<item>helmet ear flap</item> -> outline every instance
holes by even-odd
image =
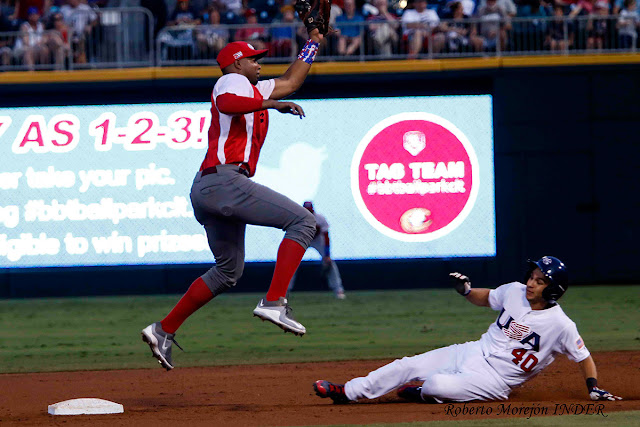
[[[557,290],[553,282],[552,282],[547,285],[547,287],[543,290],[542,294],[543,298],[547,301],[551,303],[555,303],[557,298],[559,298],[557,295]]]

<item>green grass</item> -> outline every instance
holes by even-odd
[[[605,413],[606,417],[599,415],[575,415],[551,416],[524,418],[517,418],[513,417],[498,419],[460,420],[405,423],[381,424],[370,424],[369,427],[450,427],[459,425],[462,427],[516,427],[525,426],[529,427],[570,426],[590,427],[613,426],[619,427],[636,426],[640,425],[640,411],[626,411],[624,412],[613,412]],[[347,427],[351,425],[332,425],[332,427]]]
[[[310,331],[302,338],[286,334],[276,327],[252,317],[252,311],[261,295],[241,293],[222,295],[189,318],[176,337],[186,351],[175,356],[181,366],[193,366],[388,358],[414,354],[454,343],[478,339],[497,315],[492,310],[473,306],[449,289],[410,291],[351,292],[345,301],[337,301],[328,293],[295,293],[290,300],[297,317]],[[0,300],[0,372],[27,372],[96,369],[149,368],[149,350],[140,340],[139,331],[151,322],[162,319],[179,299],[178,295],[158,296],[11,300]],[[563,310],[576,322],[589,350],[640,350],[640,286],[597,286],[570,289],[562,301]]]

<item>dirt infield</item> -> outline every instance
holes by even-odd
[[[389,361],[358,361],[277,365],[232,366],[200,368],[177,368],[169,373],[159,369],[19,374],[0,375],[0,425],[43,425],[154,426],[166,421],[168,425],[247,426],[269,426],[335,424],[357,424],[501,417],[528,416],[527,408],[535,411],[532,416],[553,415],[581,409],[597,416],[597,407],[589,407],[584,383],[577,365],[561,357],[540,375],[513,392],[509,402],[456,404],[452,406],[419,404],[403,402],[391,394],[374,401],[343,405],[332,405],[329,400],[315,397],[311,385],[315,379],[326,379],[338,382],[363,375]],[[622,410],[640,410],[640,352],[604,352],[594,354],[603,387],[626,398],[619,402],[605,402],[601,410],[604,414]],[[125,413],[117,415],[83,416],[51,416],[47,414],[47,406],[56,402],[79,397],[98,397],[124,404]],[[481,414],[469,415],[471,409]],[[155,362],[149,357],[150,367]]]

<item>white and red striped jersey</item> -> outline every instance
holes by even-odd
[[[217,96],[228,93],[243,97],[258,99],[268,99],[273,91],[275,84],[274,79],[259,81],[254,87],[245,76],[235,73],[230,73],[219,78],[213,89],[211,97],[212,105],[211,112],[212,116],[208,136],[208,150],[200,170],[221,164],[244,163],[248,165],[250,176],[254,176],[260,152],[268,130],[269,118],[267,109],[241,115],[229,115],[219,112],[216,103]]]

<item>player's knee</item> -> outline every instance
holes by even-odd
[[[448,379],[448,375],[439,374],[435,374],[430,377],[423,383],[422,388],[422,392],[423,396],[427,396],[439,398],[444,398],[448,391],[451,387],[450,381]]]
[[[214,295],[214,296],[224,292],[229,289],[235,286],[243,273],[244,267],[244,262],[238,262],[231,265],[228,263],[218,264],[206,272],[202,277],[205,282]]]
[[[242,276],[244,269],[244,262],[237,262],[232,265],[227,264],[223,266],[218,266],[219,272],[224,276],[227,287],[231,287],[235,286],[237,282]]]
[[[301,218],[300,225],[304,232],[310,237],[309,241],[311,241],[315,235],[316,231],[316,221],[315,216],[305,209],[305,215]]]
[[[313,214],[312,214],[307,210],[301,207],[300,213],[295,222],[286,229],[287,234],[284,236],[290,239],[296,241],[306,248],[313,239],[316,232],[316,220]]]

